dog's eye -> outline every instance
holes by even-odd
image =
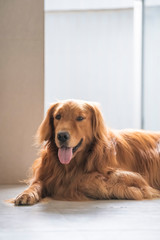
[[[55,118],[58,120],[60,120],[61,119],[61,115],[59,114],[57,114]]]
[[[80,116],[79,115],[76,119],[77,121],[81,121],[84,120],[84,117]]]

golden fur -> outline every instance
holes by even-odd
[[[40,144],[44,143],[41,151],[40,158],[35,161],[33,165],[33,176],[30,180],[30,184],[27,190],[26,190],[15,199],[15,205],[20,205],[33,204],[37,202],[42,198],[49,196],[55,199],[66,200],[110,199],[134,199],[138,200],[155,198],[160,196],[160,133],[152,132],[127,130],[121,131],[115,131],[105,127],[103,118],[99,109],[96,104],[82,101],[69,101],[58,102],[52,105],[49,109],[45,118],[38,129],[37,138]],[[69,164],[62,164],[58,158],[58,151],[60,144],[57,138],[57,134],[63,130],[69,132],[70,138],[68,141],[68,146],[73,147],[77,145],[82,138],[84,140],[78,149],[73,155],[72,159]],[[85,118],[81,121],[77,120],[78,115]],[[61,119],[56,119],[57,114],[62,115]]]

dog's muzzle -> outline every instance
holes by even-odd
[[[81,145],[83,141],[83,137],[76,146],[72,148],[73,147],[69,147],[63,146],[58,149],[58,155],[59,159],[62,164],[68,164],[71,160],[73,156],[73,155],[78,149]]]

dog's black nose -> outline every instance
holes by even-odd
[[[68,132],[59,132],[57,135],[58,140],[62,143],[67,142],[65,141],[69,140],[70,136]]]

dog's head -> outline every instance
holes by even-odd
[[[78,152],[82,151],[90,144],[96,139],[101,138],[105,132],[105,128],[102,116],[96,104],[82,101],[78,101],[68,100],[69,101],[58,102],[52,105],[51,106],[48,111],[46,117],[41,124],[38,130],[37,135],[40,144],[44,141],[51,141],[52,138],[58,149],[58,155],[59,159],[62,164],[68,164],[71,160]]]

